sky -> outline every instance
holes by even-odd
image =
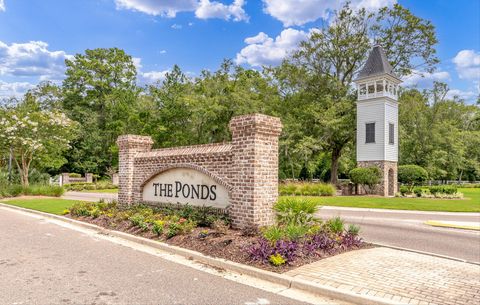
[[[60,83],[64,77],[65,67],[64,61],[87,49],[117,47],[123,49],[133,57],[138,70],[138,81],[140,85],[150,84],[162,79],[175,63],[191,76],[199,75],[202,69],[217,70],[223,59],[230,59],[247,68],[259,69],[263,65],[277,65],[305,39],[311,29],[328,24],[334,10],[341,8],[345,1],[340,0],[71,0],[0,0],[0,98],[19,96],[40,82],[47,80]],[[431,21],[435,26],[439,42],[436,47],[440,63],[434,73],[416,73],[404,78],[404,86],[415,86],[422,89],[431,87],[434,80],[446,82],[450,88],[449,96],[457,96],[470,103],[474,102],[480,90],[480,0],[398,0],[400,4],[409,9],[417,16]],[[392,6],[397,0],[350,0],[352,7],[374,10],[384,6]]]

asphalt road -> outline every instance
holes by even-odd
[[[476,231],[459,229],[434,227],[424,224],[424,222],[428,220],[459,221],[480,223],[480,213],[455,213],[433,212],[401,211],[366,209],[355,209],[331,207],[324,207],[319,211],[319,216],[324,219],[339,216],[349,223],[360,225],[362,237],[369,242],[427,252],[456,258],[472,262],[480,263],[480,232]]]
[[[53,221],[0,207],[0,304],[170,304],[264,304],[306,304],[276,293],[270,292],[253,287],[238,282],[165,259],[158,255],[110,241],[100,235],[70,228],[68,224],[58,224]],[[318,298],[319,303],[333,304],[332,300],[328,301]]]
[[[480,232],[459,229],[432,227],[423,223],[428,220],[459,221],[480,223],[480,213],[460,213],[405,211],[332,207],[322,207],[318,215],[322,218],[326,219],[336,216],[340,216],[348,223],[353,223],[361,226],[361,235],[368,242],[415,250],[456,258],[467,261],[480,263]],[[107,200],[116,199],[116,194],[69,192],[63,198],[81,200],[96,201],[100,198]]]

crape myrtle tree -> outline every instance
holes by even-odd
[[[71,119],[81,123],[80,133],[78,138],[72,143],[72,148],[67,155],[69,162],[68,167],[63,170],[79,172],[93,172],[99,174],[104,173],[108,167],[116,165],[118,152],[115,142],[118,136],[131,131],[130,118],[135,111],[138,97],[140,91],[136,84],[136,79],[137,72],[132,57],[118,48],[85,50],[85,54],[77,54],[71,59],[66,59],[66,77],[63,83],[63,101],[62,106],[64,110]]]
[[[35,162],[42,168],[58,168],[66,162],[63,153],[69,147],[69,143],[75,136],[76,123],[68,118],[65,114],[57,110],[47,110],[41,108],[41,104],[37,102],[32,94],[27,93],[21,101],[15,105],[1,109],[0,128],[0,146],[13,152],[13,159],[18,169],[21,182],[24,187],[28,187],[29,183],[29,175],[32,163]]]
[[[384,8],[374,13],[370,13],[363,9],[355,11],[347,4],[334,17],[326,27],[312,30],[309,38],[301,43],[299,49],[288,57],[280,66],[271,72],[275,77],[283,97],[283,101],[279,108],[285,123],[285,128],[281,143],[281,156],[283,164],[304,164],[312,160],[322,151],[328,151],[331,159],[331,183],[337,183],[339,162],[346,147],[353,142],[356,130],[355,117],[355,106],[356,96],[352,83],[356,73],[362,66],[373,43],[380,43],[386,48],[388,59],[398,76],[403,76],[416,71],[432,71],[438,60],[433,46],[437,43],[434,27],[430,22],[415,16],[408,10],[397,4],[390,8]]]

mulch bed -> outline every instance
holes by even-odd
[[[160,238],[149,230],[144,232],[140,228],[132,226],[130,220],[125,220],[119,223],[114,222],[108,217],[102,214],[99,218],[85,217],[72,217],[70,214],[65,216],[82,221],[94,224],[105,228],[119,231],[159,241],[169,244],[196,251],[212,257],[221,258],[275,272],[282,273],[313,262],[342,253],[362,248],[368,248],[373,247],[365,242],[362,246],[347,250],[336,248],[333,252],[327,253],[320,253],[315,257],[299,255],[294,261],[281,266],[275,266],[250,259],[247,249],[253,245],[258,240],[258,236],[248,236],[240,230],[229,229],[225,234],[217,232],[209,228],[196,227],[191,233],[184,235],[178,235],[168,239],[162,236]],[[209,234],[205,237],[201,237],[202,233],[207,230]]]

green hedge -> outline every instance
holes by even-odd
[[[67,191],[75,191],[94,190],[112,189],[116,189],[119,187],[117,186],[112,184],[111,182],[107,181],[98,181],[95,183],[87,183],[81,182],[77,183],[65,184],[64,187]]]
[[[43,185],[32,185],[25,188],[20,185],[15,184],[13,185],[4,185],[0,186],[0,198],[9,197],[16,197],[21,195],[44,196],[60,197],[64,192],[64,188],[59,186]]]
[[[302,183],[295,183],[289,182],[291,183],[283,183],[279,185],[279,194],[283,196],[332,196],[336,194],[336,189],[334,185],[325,183],[310,183],[306,182]]]

